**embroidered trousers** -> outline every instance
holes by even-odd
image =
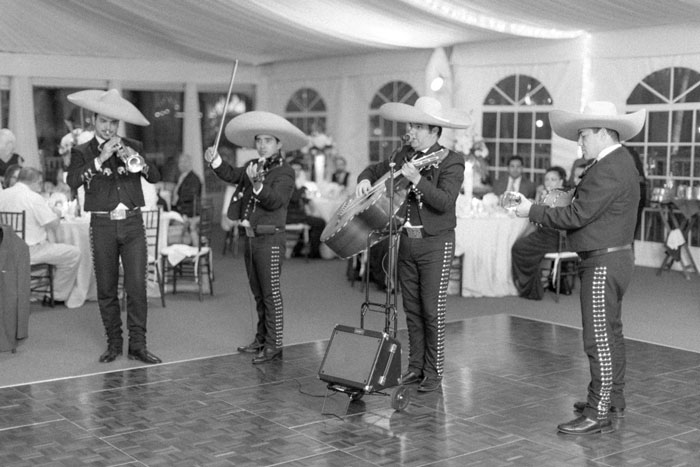
[[[580,303],[581,303],[584,349],[589,361],[591,380],[588,387],[587,406],[583,414],[589,418],[606,418],[610,405],[620,408],[626,407],[623,391],[626,366],[625,344],[622,327],[621,312],[622,298],[630,282],[634,266],[634,256],[631,249],[588,258],[582,261],[579,270],[581,285]]]

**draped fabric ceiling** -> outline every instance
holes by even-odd
[[[230,62],[235,59],[247,64],[258,65],[281,61],[348,55],[388,50],[443,47],[465,42],[490,41],[514,37],[569,38],[588,32],[695,23],[700,22],[700,0],[558,0],[202,0],[0,0],[0,52],[26,54],[149,59],[197,62]]]

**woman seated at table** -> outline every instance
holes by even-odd
[[[542,300],[544,293],[544,286],[549,284],[549,278],[541,275],[541,263],[546,253],[557,251],[559,243],[559,230],[539,227],[529,235],[520,238],[515,242],[511,250],[512,256],[512,271],[514,283],[520,297],[535,300]],[[546,195],[553,189],[563,189],[565,185],[566,173],[564,169],[558,166],[553,166],[545,173],[543,189],[538,192],[535,202],[541,203]],[[566,294],[566,289],[561,292]]]

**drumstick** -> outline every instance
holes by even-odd
[[[235,60],[232,72],[227,96],[223,112],[222,113],[221,121],[217,136],[214,145],[214,149],[217,150],[219,145],[222,132],[224,128],[225,119],[227,112],[228,107],[230,100],[235,77],[238,65],[238,60]]]

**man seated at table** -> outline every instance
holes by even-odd
[[[49,242],[47,230],[56,228],[60,222],[60,217],[49,205],[47,200],[40,194],[43,184],[43,177],[41,172],[34,168],[28,168],[20,169],[15,185],[0,192],[0,211],[25,211],[25,241],[29,247],[31,265],[45,263],[55,266],[54,279],[54,302],[65,302],[75,284],[81,252],[77,246],[66,244]]]
[[[522,157],[518,155],[514,155],[509,158],[508,165],[508,177],[501,177],[493,183],[493,191],[497,196],[501,196],[505,191],[519,192],[529,199],[534,199],[536,194],[536,187],[533,182],[523,176],[523,167],[524,163]]]
[[[295,188],[288,206],[286,224],[294,224],[301,223],[309,225],[309,258],[320,258],[320,238],[323,231],[325,229],[326,223],[322,218],[309,215],[307,205],[308,201],[307,194],[307,190],[304,184],[306,180],[302,159],[294,159],[289,163],[295,172]],[[293,249],[292,256],[300,256],[304,244],[300,242]]]

